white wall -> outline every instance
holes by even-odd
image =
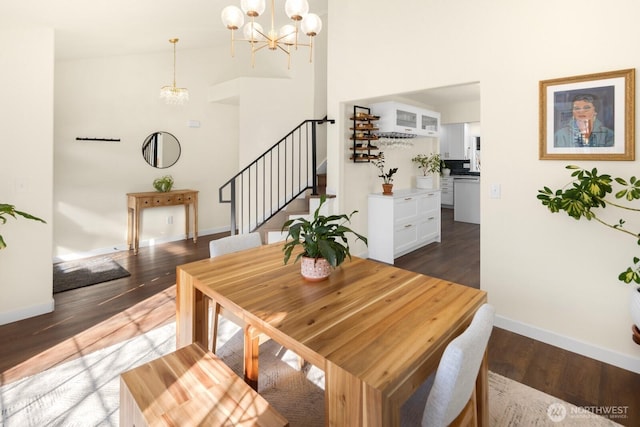
[[[127,215],[125,194],[129,192],[154,191],[152,184],[154,179],[167,174],[172,175],[175,189],[194,189],[199,191],[199,227],[201,233],[228,230],[228,206],[217,203],[217,187],[237,171],[238,158],[237,141],[238,110],[232,106],[207,102],[207,87],[217,78],[223,78],[230,73],[230,63],[215,60],[228,52],[221,50],[198,49],[178,51],[176,85],[189,88],[190,100],[183,106],[166,105],[159,97],[160,87],[172,83],[172,55],[169,46],[166,53],[56,62],[55,171],[54,208],[56,217],[54,256],[63,257],[103,248],[125,249]],[[143,211],[141,240],[145,242],[176,238],[184,234],[184,208],[177,206],[150,209]],[[164,169],[153,168],[144,161],[140,150],[144,139],[154,131],[166,131],[173,134],[181,143],[181,156],[175,165]],[[118,143],[76,141],[76,137],[120,138]],[[189,120],[200,121],[200,128],[188,127]],[[167,224],[167,216],[173,216],[173,225]]]
[[[229,57],[228,46],[215,49],[177,50],[177,86],[189,88],[190,100],[183,106],[166,105],[158,98],[160,87],[172,82],[172,57],[169,47],[166,53],[56,62],[55,201],[56,222],[54,255],[62,258],[126,248],[126,192],[153,191],[152,180],[169,173],[174,179],[174,189],[189,188],[199,191],[199,227],[201,235],[229,229],[229,204],[218,204],[218,188],[240,169],[305,119],[313,117],[313,69],[305,60],[294,59],[290,72],[286,67],[286,56],[279,52],[263,51],[256,57],[256,69],[251,68],[248,53],[236,46],[236,58]],[[184,235],[184,208],[177,206],[143,210],[141,245],[178,238]],[[141,154],[142,141],[154,131],[167,131],[176,136],[182,146],[181,157],[173,167],[156,170],[145,163]],[[229,82],[240,82],[234,103],[217,102],[216,88],[229,86]],[[76,137],[121,138],[119,143],[77,142]],[[188,120],[199,120],[200,128],[187,127]],[[173,225],[167,224],[167,216],[173,216]]]
[[[0,324],[48,312],[53,310],[51,256],[53,217],[51,208],[53,168],[52,156],[53,136],[53,75],[54,35],[52,30],[44,28],[12,28],[3,24],[0,30],[0,74],[3,85],[3,95],[0,99],[0,115],[2,122],[2,138],[0,142],[0,203],[14,204],[18,210],[27,212],[46,220],[47,224],[8,217],[8,223],[0,226],[0,232],[8,246],[0,252]]]
[[[332,28],[328,43],[328,113],[342,119],[340,126],[329,130],[329,186],[339,189],[339,211],[363,210],[371,186],[366,165],[351,165],[345,148],[346,103],[384,95],[479,81],[481,86],[481,111],[483,162],[481,192],[481,280],[491,302],[496,305],[501,326],[640,373],[640,349],[631,340],[628,306],[629,286],[619,283],[616,278],[638,246],[634,242],[588,223],[549,214],[536,200],[537,189],[545,185],[560,187],[568,180],[563,161],[542,161],[538,159],[538,84],[540,80],[637,67],[640,63],[640,52],[630,48],[640,34],[635,18],[640,12],[640,5],[630,0],[604,4],[593,0],[495,2],[406,0],[400,9],[393,2],[376,2],[375,8],[367,0],[329,1]],[[571,162],[621,175],[637,174],[638,161],[628,162]],[[502,199],[489,199],[489,186],[495,183],[502,185]],[[354,225],[359,231],[366,230],[366,215],[359,215]],[[598,25],[575,26],[581,22],[593,22],[595,12]],[[400,169],[398,182],[406,182],[406,170]],[[362,59],[375,58],[373,65]]]
[[[152,181],[168,173],[174,177],[176,188],[192,188],[200,191],[199,232],[203,234],[229,230],[229,205],[218,203],[218,187],[238,171],[240,129],[276,123],[290,130],[302,120],[313,117],[316,99],[313,95],[315,67],[299,59],[301,71],[293,72],[286,70],[286,56],[266,52],[260,59],[260,67],[252,68],[246,52],[230,59],[228,46],[206,49],[178,50],[177,84],[190,90],[190,100],[185,106],[167,106],[159,98],[160,87],[172,83],[172,50],[168,43],[166,52],[142,55],[54,61],[54,31],[49,28],[11,28],[3,24],[0,45],[3,81],[10,82],[0,103],[3,120],[3,166],[0,172],[0,203],[11,203],[48,221],[47,225],[28,221],[14,221],[2,226],[2,234],[10,246],[0,254],[0,325],[53,310],[51,261],[126,249],[126,192],[153,191]],[[238,105],[210,102],[209,87],[239,77],[282,79],[277,92],[270,86],[255,88],[253,95],[261,100],[268,98],[280,108],[266,108],[261,116],[241,119]],[[184,211],[181,206],[144,210],[140,244],[145,245],[184,237]],[[156,169],[146,164],[141,153],[142,142],[150,133],[161,130],[175,134],[182,146],[181,157],[175,165],[166,169]],[[117,142],[79,142],[76,137],[121,139]],[[188,120],[200,121],[200,128],[187,127]],[[173,224],[167,224],[167,216],[173,216]],[[293,123],[284,123],[288,116]]]

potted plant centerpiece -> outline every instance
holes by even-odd
[[[384,195],[392,195],[393,193],[392,188],[393,190],[393,176],[398,170],[398,168],[390,168],[385,174],[384,170],[385,164],[385,160],[384,153],[380,152],[377,157],[373,163],[379,170],[381,174],[377,177],[383,178],[383,182],[382,186]]]
[[[0,224],[4,224],[8,221],[6,216],[10,216],[17,219],[17,216],[21,216],[24,218],[41,222],[46,223],[45,221],[39,218],[25,212],[16,210],[14,205],[9,204],[4,204],[0,203]],[[0,234],[0,250],[6,248],[6,243]]]
[[[412,162],[417,163],[419,169],[422,169],[423,173],[421,176],[416,176],[416,188],[427,189],[433,188],[434,183],[433,178],[433,174],[440,174],[442,171],[442,161],[439,153],[432,153],[428,155],[419,154],[412,158]]]
[[[631,214],[640,213],[640,206],[635,207],[621,201],[631,202],[640,199],[640,179],[633,176],[629,179],[614,177],[608,174],[601,174],[595,167],[591,171],[573,165],[565,166],[572,171],[573,180],[563,188],[555,191],[546,186],[538,192],[537,198],[553,213],[563,211],[571,217],[577,220],[583,219],[594,220],[612,230],[631,236],[640,246],[640,233],[625,228],[626,221],[620,218],[617,223],[610,223],[598,215],[598,209],[603,209],[608,206],[621,209]],[[634,324],[633,329],[635,342],[640,344],[640,287],[633,290],[631,300],[631,313]],[[618,279],[627,284],[633,282],[640,285],[640,256],[634,256],[632,265],[618,275]],[[617,186],[615,194],[613,188],[614,182]],[[610,198],[613,193],[614,199]]]
[[[350,215],[342,214],[325,216],[319,213],[326,200],[326,196],[322,194],[319,206],[315,211],[311,220],[302,217],[286,221],[282,227],[282,231],[288,228],[288,232],[283,250],[284,254],[284,264],[288,262],[296,247],[300,246],[302,250],[296,257],[294,263],[301,259],[301,273],[306,280],[313,281],[320,281],[325,279],[330,275],[332,270],[341,264],[347,257],[351,260],[350,248],[347,236],[350,232],[358,239],[367,244],[367,238],[357,233],[343,224],[350,222],[351,217],[358,211],[353,211]]]

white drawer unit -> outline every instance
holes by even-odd
[[[369,258],[392,264],[396,258],[432,242],[439,242],[441,237],[440,190],[407,189],[405,190],[396,190],[392,196],[384,196],[380,193],[369,194],[368,244]]]
[[[445,206],[450,207],[454,206],[454,181],[453,177],[449,176],[442,176],[440,180],[441,198],[441,205]]]

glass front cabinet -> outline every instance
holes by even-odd
[[[440,113],[413,106],[392,101],[370,104],[372,114],[380,117],[378,124],[380,134],[401,134],[419,136],[438,136],[440,131]]]

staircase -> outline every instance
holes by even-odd
[[[317,174],[318,194],[314,196],[309,189],[303,195],[293,200],[283,209],[259,227],[258,230],[261,234],[263,242],[267,244],[285,240],[288,231],[282,229],[283,224],[288,220],[300,217],[311,217],[319,205],[321,195],[326,195],[326,174]],[[327,195],[327,201],[323,207],[323,211],[332,204],[333,195]]]
[[[314,211],[313,199],[317,198],[319,204],[319,195],[326,192],[326,174],[317,174],[317,125],[336,122],[326,118],[306,120],[288,134],[219,188],[219,203],[230,203],[230,216],[231,234],[252,232],[258,230],[263,231],[263,242],[270,242],[269,235],[277,229],[278,235],[284,222],[292,216],[301,216]]]

